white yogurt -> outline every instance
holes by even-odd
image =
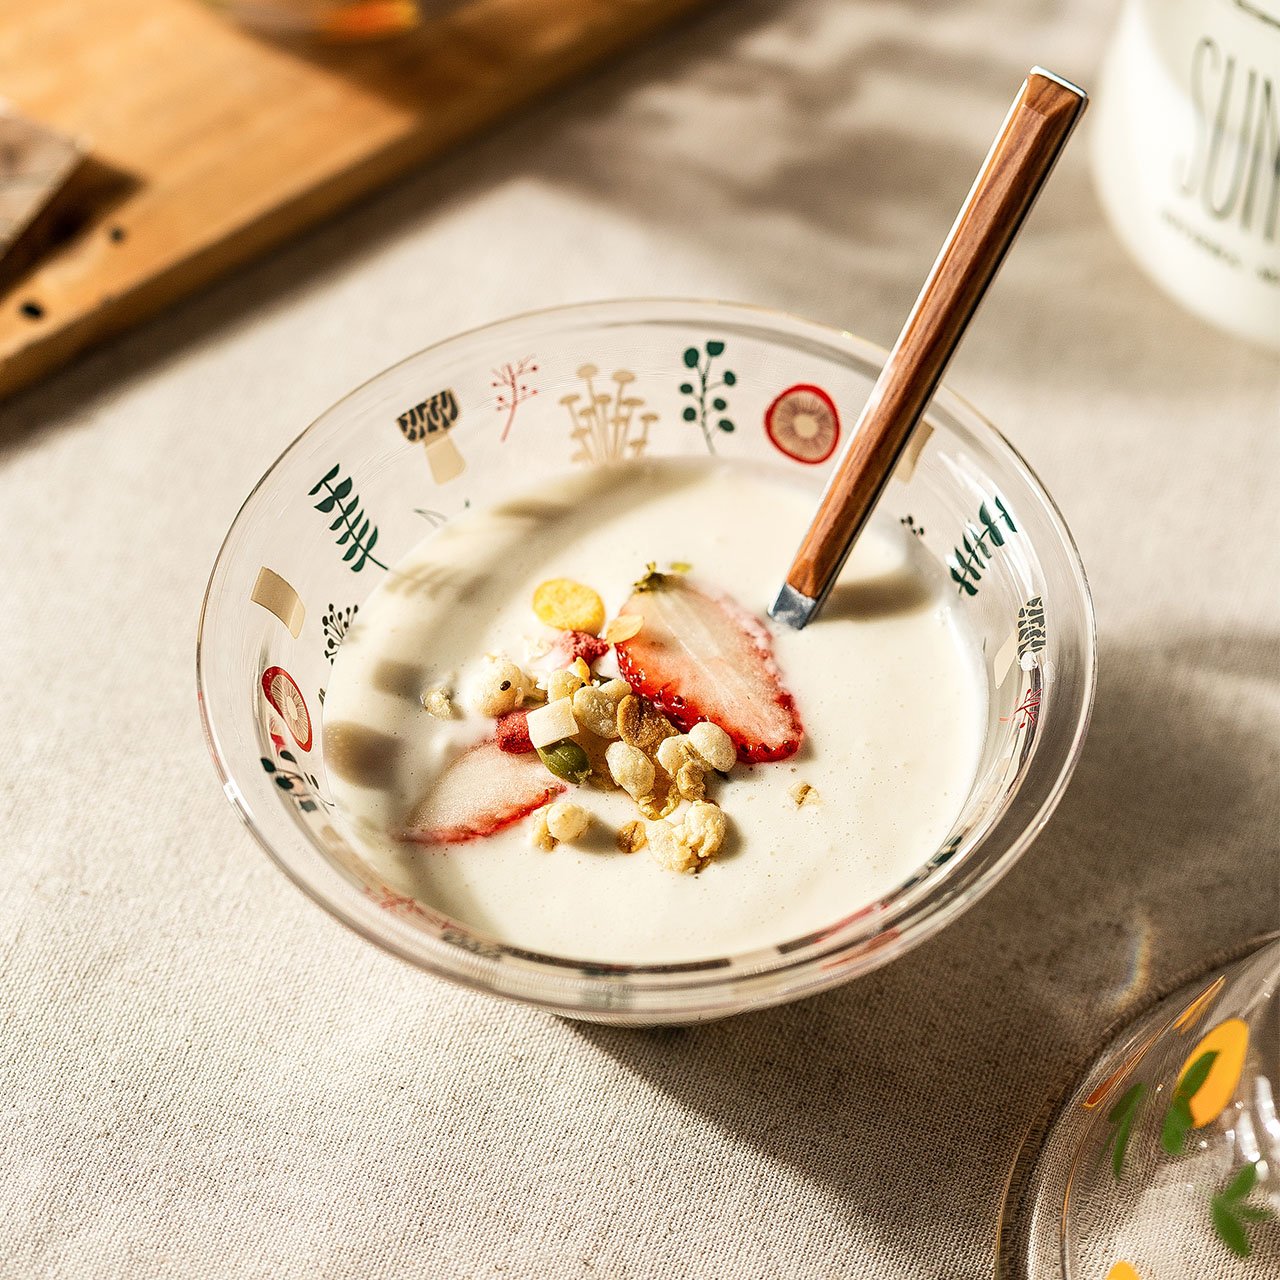
[[[645,851],[624,856],[613,847],[616,829],[637,815],[627,796],[574,788],[571,796],[596,818],[583,844],[546,853],[531,848],[527,820],[486,838],[443,848],[403,844],[392,837],[457,750],[485,732],[481,724],[437,721],[422,710],[417,695],[436,682],[452,682],[486,652],[503,652],[522,662],[530,638],[550,636],[529,610],[534,587],[549,577],[572,577],[599,590],[612,617],[648,563],[689,562],[696,578],[763,614],[815,507],[814,493],[731,463],[682,460],[638,462],[577,474],[500,507],[467,513],[409,554],[365,603],[335,662],[325,704],[325,722],[361,724],[395,741],[395,757],[369,786],[329,777],[350,834],[393,885],[463,923],[511,945],[577,959],[660,964],[722,956],[780,943],[831,925],[907,880],[944,842],[968,795],[982,746],[987,692],[977,650],[956,619],[941,569],[897,524],[874,524],[861,539],[820,619],[800,633],[769,623],[777,660],[806,728],[802,749],[788,761],[738,768],[713,794],[730,819],[731,836],[722,855],[695,877],[662,870]],[[817,795],[799,808],[790,793],[803,780]]]

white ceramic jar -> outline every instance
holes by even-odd
[[[1280,349],[1280,0],[1127,0],[1106,62],[1095,111],[1092,153],[1095,175],[1102,201],[1118,233],[1140,264],[1170,293],[1193,312],[1237,335]]]

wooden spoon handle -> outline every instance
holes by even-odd
[[[936,388],[953,353],[1086,104],[1085,92],[1037,68],[1023,84],[862,412],[853,435],[828,484],[818,510],[787,575],[787,585],[819,604],[829,591]]]

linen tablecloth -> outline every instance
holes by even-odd
[[[303,898],[260,854],[220,794],[196,724],[192,648],[199,600],[219,541],[247,490],[287,441],[348,388],[423,345],[505,314],[573,300],[653,293],[726,297],[776,305],[888,342],[897,330],[1024,72],[1037,60],[1090,84],[1114,14],[1110,2],[749,0],[709,10],[596,77],[0,409],[0,770],[4,857],[0,888],[0,1275],[7,1277],[845,1277],[976,1277],[989,1274],[1000,1187],[1025,1129],[1115,1019],[1195,962],[1276,924],[1280,751],[1280,363],[1185,316],[1133,267],[1101,217],[1078,138],[1009,260],[948,379],[1016,441],[1062,506],[1090,570],[1100,624],[1101,678],[1095,720],[1078,774],[1056,818],[1004,882],[944,933],[878,973],[813,1001],[694,1029],[640,1032],[580,1026],[458,991],[377,952]]]

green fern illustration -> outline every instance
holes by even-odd
[[[1273,1219],[1275,1215],[1269,1208],[1257,1207],[1244,1203],[1257,1182],[1257,1161],[1243,1167],[1222,1192],[1212,1196],[1210,1208],[1214,1230],[1232,1252],[1243,1259],[1249,1257],[1252,1251],[1246,1228],[1246,1223],[1257,1223]]]
[[[996,496],[990,499],[998,515],[993,516],[988,503],[984,501],[980,507],[977,520],[966,524],[961,546],[953,548],[953,554],[947,561],[951,578],[959,584],[959,590],[970,596],[976,595],[983,572],[993,559],[995,549],[1004,545],[1006,540],[1003,524],[1009,532],[1019,532],[1016,525],[1002,500]]]
[[[367,562],[385,570],[387,566],[371,554],[378,538],[378,530],[363,513],[358,494],[352,494],[353,483],[350,477],[339,480],[341,465],[336,463],[309,491],[309,496],[315,496],[323,489],[325,494],[313,507],[325,515],[337,510],[338,514],[329,526],[331,532],[343,531],[337,539],[337,546],[347,546],[343,559],[353,572],[359,572]]]
[[[694,402],[684,408],[681,415],[686,422],[699,422],[709,453],[716,453],[709,424],[708,396],[711,396],[710,410],[719,415],[715,424],[718,429],[727,433],[735,430],[735,423],[725,415],[728,409],[727,401],[722,397],[711,394],[723,388],[733,387],[736,383],[736,373],[727,369],[723,371],[718,381],[711,382],[712,362],[724,353],[724,341],[710,340],[704,344],[705,360],[697,347],[691,346],[685,349],[682,356],[685,367],[697,374],[699,380],[697,387],[691,382],[683,382],[679,388],[681,394],[693,398]]]

